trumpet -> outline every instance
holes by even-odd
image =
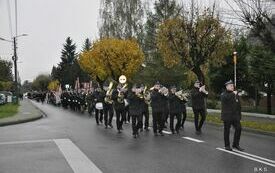
[[[109,86],[108,87],[108,91],[107,89],[106,95],[104,99],[105,102],[109,104],[112,104],[113,102],[112,98],[111,100],[113,89],[112,91],[113,83],[114,82],[110,82]]]
[[[178,90],[175,94],[179,99],[183,101],[183,100],[187,102],[188,100],[189,95],[190,97],[190,92],[181,90],[179,92]]]

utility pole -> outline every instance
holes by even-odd
[[[17,70],[17,58],[18,60],[17,53],[17,48],[16,37],[13,37],[14,50],[14,54],[12,58],[14,62],[14,72],[15,80],[14,78],[15,85],[15,89],[16,103],[18,103],[19,94],[18,87],[18,78],[17,73],[18,75]]]

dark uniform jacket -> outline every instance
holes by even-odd
[[[153,90],[152,93],[151,97],[152,101],[151,103],[152,111],[155,112],[163,112],[167,111],[168,105],[168,98],[160,93],[159,92],[158,90]]]
[[[174,94],[170,94],[169,97],[169,110],[170,114],[177,114],[182,112],[182,101]]]
[[[238,95],[236,95],[231,91],[226,91],[221,94],[221,107],[222,105],[221,114],[221,119],[224,121],[231,121],[235,120],[237,121],[241,120],[241,106],[240,101]]]
[[[130,94],[129,92],[128,98],[127,96],[129,103],[129,111],[130,115],[141,115],[143,110],[144,105],[143,104],[144,100],[143,102],[143,98],[139,98],[135,93],[131,92]]]
[[[114,109],[117,110],[124,110],[125,109],[125,105],[124,101],[121,103],[117,101],[119,92],[117,91],[119,90],[114,90],[112,94],[112,99],[114,102],[113,101]],[[124,92],[124,99],[126,99],[127,95],[127,91],[125,94]]]
[[[207,96],[208,95],[204,93],[199,91],[199,88],[196,88],[194,87],[191,92],[192,106],[192,108],[197,110],[200,109],[206,109],[205,100],[205,99]]]
[[[97,103],[101,102],[103,105],[105,96],[103,92],[95,91],[92,96],[93,99],[94,97],[94,102]]]

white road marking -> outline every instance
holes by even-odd
[[[163,133],[171,135],[169,134],[171,134],[173,133],[168,131],[162,130]]]
[[[205,142],[204,141],[193,138],[189,137],[182,137],[182,138],[196,142],[201,143]]]
[[[222,151],[235,155],[245,158],[251,160],[261,163],[274,167],[275,167],[275,164],[270,163],[265,161],[254,158],[247,155],[241,154],[239,152],[231,151],[226,150],[222,148],[215,148],[218,150]]]
[[[272,160],[265,158],[255,155],[240,151],[236,150],[233,151],[240,153],[241,154],[242,154],[256,158],[262,160],[275,164],[275,161],[273,160]]]
[[[102,171],[92,162],[89,159],[71,140],[67,139],[54,139],[54,141],[64,156],[71,168],[73,169],[74,173],[102,173]]]
[[[48,139],[44,140],[36,140],[22,141],[17,141],[5,142],[1,142],[0,145],[4,145],[17,144],[21,144],[36,143],[40,143],[49,142],[53,142],[53,140],[51,139]]]

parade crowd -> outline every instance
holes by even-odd
[[[91,88],[88,93],[82,92],[77,92],[66,90],[61,92],[60,96],[57,97],[54,92],[42,93],[35,98],[40,98],[42,103],[46,100],[48,103],[57,104],[75,111],[83,112],[87,110],[90,116],[95,116],[95,118],[97,125],[104,124],[106,129],[113,128],[113,116],[116,115],[116,128],[119,134],[123,131],[123,124],[132,122],[132,134],[134,138],[138,138],[141,131],[149,131],[149,106],[152,110],[152,118],[153,132],[155,136],[164,136],[163,129],[169,125],[172,134],[180,134],[180,129],[184,129],[184,125],[187,113],[186,110],[186,104],[190,98],[191,99],[194,118],[195,131],[197,135],[201,134],[204,123],[206,119],[206,97],[208,96],[208,92],[205,87],[200,81],[196,81],[192,90],[188,91],[179,90],[176,86],[170,86],[169,89],[157,82],[150,88],[142,84],[135,84],[129,89],[124,78],[115,88],[113,82],[103,85],[103,90],[99,85]],[[234,84],[231,80],[225,83],[226,90],[221,95],[221,99],[222,109],[221,118],[224,122],[224,135],[225,149],[232,151],[229,139],[230,128],[232,125],[235,129],[234,139],[232,147],[237,149],[243,151],[239,144],[241,133],[241,126],[240,122],[241,118],[241,108],[238,94],[234,89]]]

